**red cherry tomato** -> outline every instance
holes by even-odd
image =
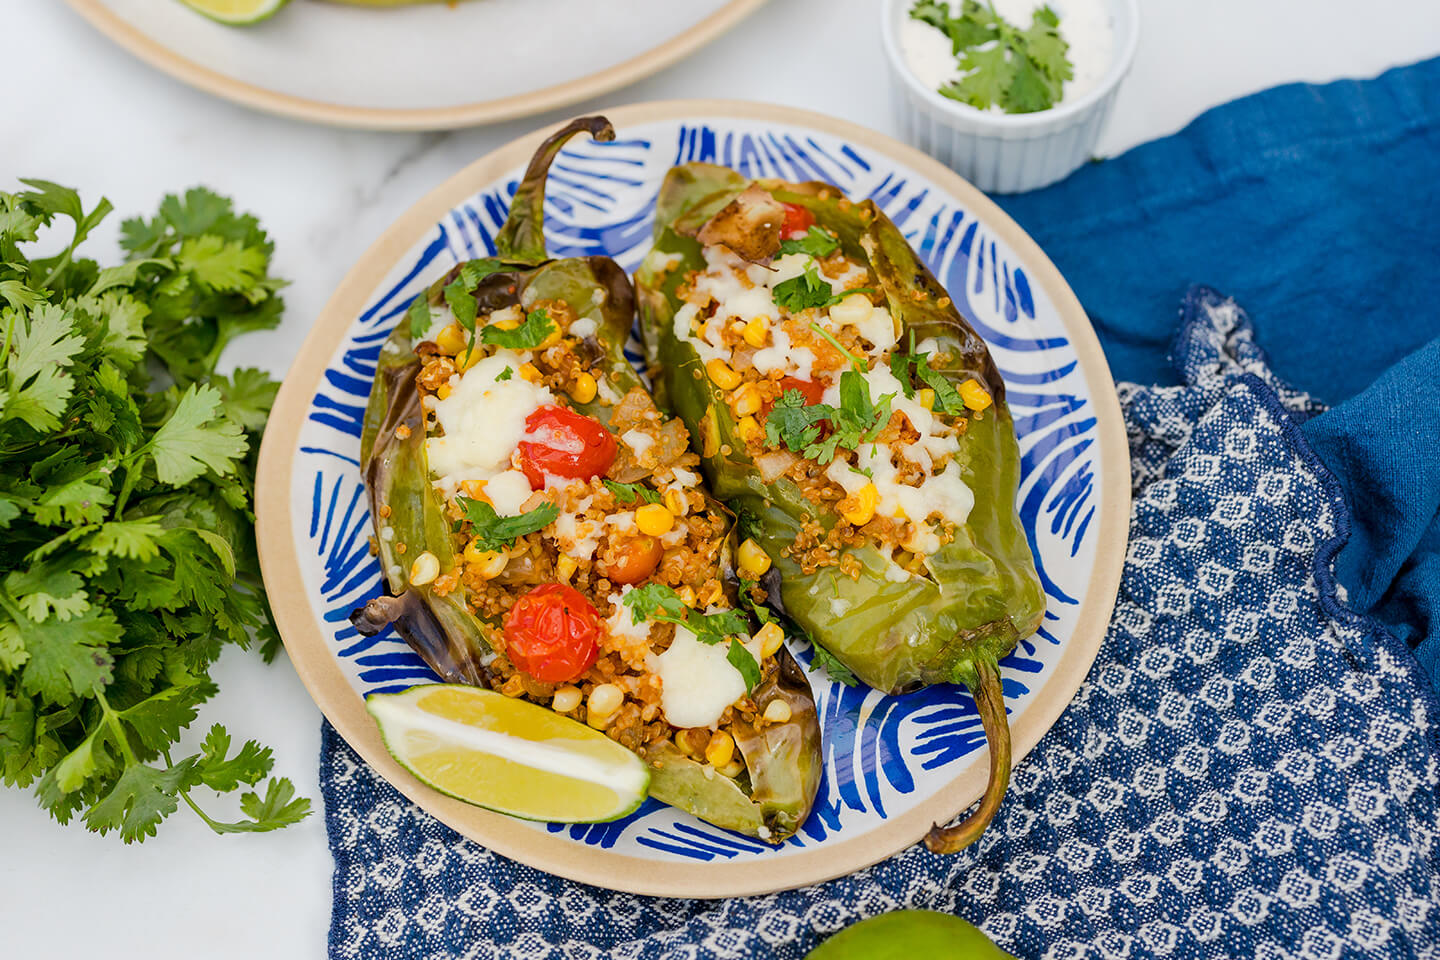
[[[793,204],[783,203],[785,210],[785,219],[782,229],[782,238],[787,239],[806,234],[808,230],[815,222],[815,215],[805,207]]]
[[[518,445],[521,469],[529,480],[533,489],[543,488],[546,473],[564,478],[586,480],[606,472],[614,461],[617,450],[616,439],[599,420],[556,405],[546,405],[535,411],[526,420],[527,434],[536,439],[521,441]]]
[[[516,668],[541,681],[553,683],[569,682],[584,674],[594,663],[598,654],[599,613],[579,591],[565,584],[549,583],[534,588],[520,598],[506,615],[503,627],[509,658]]]
[[[798,390],[804,397],[807,405],[815,405],[822,401],[825,389],[824,385],[814,381],[785,376],[779,381],[781,390],[779,397],[792,390]],[[775,400],[770,400],[765,403],[762,409],[762,420],[772,410],[775,404]]]

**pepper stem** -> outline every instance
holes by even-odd
[[[1008,786],[1011,770],[1011,742],[998,665],[991,660],[981,660],[977,664],[978,681],[971,691],[980,715],[990,754],[989,780],[977,808],[961,822],[945,829],[936,823],[925,837],[925,844],[932,853],[954,854],[978,839],[992,820],[1000,805]]]
[[[606,118],[599,116],[576,118],[542,143],[533,156],[513,198],[508,219],[495,238],[497,255],[501,260],[538,263],[548,259],[543,231],[545,186],[549,168],[567,141],[579,132],[587,132],[597,141],[609,141],[615,138],[614,128]]]

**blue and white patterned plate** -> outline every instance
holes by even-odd
[[[262,560],[283,636],[297,668],[326,715],[367,760],[414,800],[462,832],[504,854],[553,873],[634,892],[692,896],[736,895],[793,887],[850,872],[916,841],[932,821],[949,819],[979,797],[988,764],[979,718],[965,689],[943,685],[898,698],[837,684],[811,672],[824,732],[825,772],[813,815],[790,841],[776,848],[709,825],[653,800],[617,823],[582,826],[532,824],[498,816],[427,791],[389,759],[363,707],[362,696],[436,679],[394,632],[363,638],[348,624],[348,613],[382,590],[379,565],[367,549],[371,526],[358,465],[361,420],[379,348],[416,293],[458,261],[491,254],[518,178],[542,132],[479,161],[433,193],[387,232],[349,275],[322,315],[285,382],[263,447],[259,498]],[[620,137],[610,144],[572,141],[551,169],[546,227],[554,256],[609,255],[632,272],[649,247],[658,184],[672,164],[701,160],[729,165],[748,175],[827,180],[854,198],[873,198],[903,230],[992,350],[1005,379],[1021,447],[1023,478],[1017,499],[1049,600],[1044,626],[1001,663],[1017,761],[1054,721],[1084,679],[1111,609],[1124,551],[1129,485],[1125,440],[1111,380],[1085,316],[1058,272],[1016,225],[973,188],[922,155],[861,129],[817,116],[745,104],[679,103],[624,108],[610,113]],[[808,666],[813,654],[802,648],[795,655]]]

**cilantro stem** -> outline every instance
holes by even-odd
[[[122,518],[124,509],[132,492],[137,473],[137,465],[131,464],[124,465],[125,473],[125,478],[116,501],[113,515],[117,520]],[[128,460],[131,454],[127,453],[121,462]]]
[[[866,364],[840,344],[838,340],[816,322],[812,321],[810,325],[812,329],[836,348],[839,352],[850,360],[856,372],[862,373],[866,372]]]
[[[127,766],[133,766],[139,763],[131,747],[123,724],[119,715],[110,705],[102,690],[97,690],[94,695],[102,709],[105,721],[114,732]]]

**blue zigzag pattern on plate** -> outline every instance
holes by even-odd
[[[1043,567],[1052,542],[1071,557],[1079,551],[1096,509],[1094,454],[1095,424],[1074,353],[1065,338],[1037,336],[1036,305],[1024,268],[1007,262],[997,242],[974,215],[937,197],[854,146],[825,138],[738,124],[733,129],[680,125],[670,141],[659,138],[573,144],[562,153],[550,176],[546,216],[547,241],[555,256],[609,255],[633,272],[648,248],[659,178],[671,164],[700,160],[732,166],[748,176],[825,180],[855,197],[870,197],[900,226],[967,318],[988,341],[1003,374],[1023,452],[1019,508],[1051,602],[1050,623],[1062,619],[1056,611],[1077,602]],[[327,431],[328,442],[300,448],[311,480],[308,540],[323,569],[323,616],[337,657],[349,663],[364,692],[390,692],[437,678],[392,630],[366,639],[349,626],[348,613],[383,589],[379,563],[367,551],[370,523],[358,467],[358,442],[365,403],[381,344],[423,285],[461,260],[490,255],[518,183],[512,178],[480,193],[445,215],[400,275],[363,312],[314,399],[308,419]],[[985,739],[972,701],[961,687],[933,687],[900,698],[830,682],[813,670],[813,652],[802,648],[796,655],[810,670],[825,736],[824,776],[813,814],[788,846],[812,846],[888,813],[918,789],[920,778],[981,748]],[[607,824],[545,826],[587,844],[609,849],[627,840],[661,854],[702,861],[773,855],[769,845],[702,823],[651,799],[626,818]],[[1006,699],[1023,698],[1044,668],[1036,643],[1059,644],[1059,637],[1044,628],[1003,661]]]

